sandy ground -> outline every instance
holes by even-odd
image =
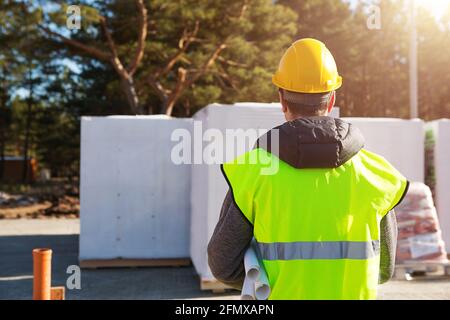
[[[32,292],[32,262],[31,249],[38,247],[49,247],[53,249],[52,286],[65,285],[69,276],[66,272],[68,266],[78,264],[78,247],[79,219],[51,219],[45,220],[17,219],[15,220],[0,220],[0,277],[0,299],[30,299]],[[239,299],[239,293],[233,290],[219,295],[200,290],[198,277],[193,267],[159,268],[132,268],[85,270],[81,270],[81,289],[66,290],[66,299]],[[450,279],[442,280],[393,281],[380,286],[379,299],[450,299]]]
[[[79,214],[79,201],[78,190],[76,186],[72,186],[55,182],[49,182],[48,185],[42,184],[38,184],[31,186],[15,186],[19,188],[26,188],[19,192],[9,193],[0,191],[0,219],[18,219],[25,218],[42,219],[65,218],[78,218]],[[10,185],[0,186],[5,189],[12,188]]]

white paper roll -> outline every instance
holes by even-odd
[[[251,245],[251,249],[252,247],[258,261],[259,271],[259,275],[255,282],[255,298],[258,300],[267,300],[270,295],[270,291],[271,292],[268,279],[267,274],[263,265],[261,261],[260,262],[260,257],[256,241],[252,241]]]
[[[267,275],[264,269],[264,267],[260,262],[257,245],[255,240],[252,240],[250,246],[247,250],[244,257],[244,265],[246,273],[242,290],[241,296],[241,300],[267,300],[270,295],[270,288]]]
[[[247,277],[245,277],[241,294],[241,300],[255,300],[255,282],[249,278]]]
[[[260,272],[260,265],[253,244],[253,242],[247,250],[244,257],[244,265],[246,273],[246,278],[248,278],[254,281],[258,279]]]
[[[265,270],[261,266],[260,270],[260,274],[259,278],[255,281],[255,298],[258,300],[267,300],[270,295],[270,288],[267,276]]]

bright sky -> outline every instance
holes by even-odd
[[[416,4],[429,10],[437,19],[441,18],[443,14],[447,11],[447,9],[450,5],[450,0],[407,0],[410,1],[416,1]],[[361,0],[346,0],[344,1],[350,2],[351,6],[353,7]]]
[[[426,8],[437,18],[441,18],[443,14],[447,11],[449,6],[450,6],[450,0],[416,0],[416,3],[420,6],[422,6]]]

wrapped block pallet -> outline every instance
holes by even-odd
[[[442,119],[429,123],[429,127],[432,131],[434,138],[434,163],[433,163],[435,179],[435,187],[434,185],[437,211],[442,229],[442,235],[445,242],[447,252],[450,252],[450,119]]]
[[[424,183],[412,182],[407,193],[402,201],[395,210],[398,224],[398,233],[397,254],[396,261],[398,264],[415,262],[447,262],[447,256],[436,211],[430,189]]]
[[[191,172],[189,165],[175,165],[171,160],[171,152],[173,145],[171,135],[174,129],[181,128],[191,131],[192,119],[174,119],[163,116],[112,116],[108,117],[83,117],[81,130],[80,221],[80,248],[79,255],[81,266],[103,266],[181,264],[189,263],[190,180]]]
[[[365,148],[384,157],[410,181],[424,182],[424,122],[418,119],[410,120],[406,120],[390,118],[341,118],[351,123],[360,129],[365,139]]]

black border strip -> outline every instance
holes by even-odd
[[[406,186],[404,191],[402,195],[396,204],[389,210],[388,211],[388,212],[392,210],[402,202],[409,189],[410,184],[409,180],[406,180]]]
[[[254,226],[251,222],[245,215],[241,209],[238,205],[235,199],[233,190],[232,185],[227,176],[223,167],[223,164],[220,164],[220,169],[226,181],[231,192],[231,196],[234,204],[237,209],[238,209],[240,213],[244,218],[245,221],[253,228],[254,228]]]

